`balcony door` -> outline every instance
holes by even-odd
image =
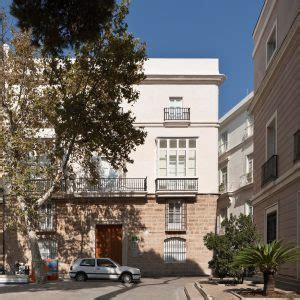
[[[170,103],[169,102],[170,110],[170,116],[169,114],[170,119],[176,120],[180,119],[178,120],[182,119],[182,112],[183,114],[182,107],[183,107],[182,104],[183,103],[182,98],[177,98],[173,97],[169,99]]]
[[[277,153],[276,152],[276,140],[277,136],[276,129],[276,118],[274,118],[268,123],[267,128],[267,138],[266,142],[267,146],[267,160]]]

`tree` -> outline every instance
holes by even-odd
[[[83,42],[87,42],[97,40],[98,36],[104,32],[106,24],[110,22],[115,11],[116,1],[112,0],[58,0],[53,1],[49,0],[39,1],[41,0],[13,0],[11,7],[11,14],[17,18],[19,27],[23,30],[32,30],[32,38],[35,44],[40,44],[44,45],[45,49],[52,52],[56,52]]]
[[[127,32],[127,26],[124,20],[128,12],[127,4],[117,6],[113,18],[102,34],[95,40],[79,44],[74,49],[74,56],[61,55],[58,57],[47,55],[32,45],[30,33],[13,31],[12,38],[5,41],[4,18],[2,18],[1,61],[0,80],[1,104],[3,112],[3,120],[0,140],[4,155],[3,165],[7,189],[10,194],[9,208],[13,215],[18,217],[18,226],[26,235],[38,281],[44,281],[43,267],[36,232],[39,225],[40,208],[46,203],[50,202],[52,195],[63,187],[63,182],[75,174],[74,165],[79,162],[86,175],[94,179],[100,176],[95,158],[104,155],[114,168],[122,168],[126,173],[126,165],[133,162],[129,155],[139,145],[143,144],[146,133],[134,126],[135,118],[130,109],[122,109],[122,104],[127,103],[129,107],[137,100],[139,95],[133,86],[144,80],[143,65],[145,58],[145,46]],[[48,181],[47,189],[42,193],[34,183],[33,178],[40,178]]]
[[[283,245],[281,241],[276,240],[268,244],[261,244],[253,245],[243,249],[238,253],[234,259],[234,264],[240,266],[247,267],[251,266],[257,268],[262,272],[264,276],[264,280],[263,295],[268,296],[274,292],[275,287],[275,283],[274,276],[278,270],[280,265],[288,262],[292,262],[296,261],[300,259],[300,251],[295,247],[291,245]]]
[[[204,242],[207,248],[213,251],[213,257],[211,261],[209,261],[209,266],[215,275],[221,278],[227,277],[232,277],[243,278],[244,273],[244,269],[239,266],[233,264],[234,256],[242,249],[255,243],[258,239],[258,235],[253,224],[251,216],[247,216],[242,214],[238,217],[236,217],[231,215],[229,219],[225,219],[221,224],[224,230],[224,235],[220,235],[210,232],[204,238]]]

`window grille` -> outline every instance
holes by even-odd
[[[182,203],[181,201],[170,201],[170,202],[166,204],[166,231],[185,231],[186,229],[186,203]]]
[[[48,258],[53,259],[57,258],[57,241],[52,239],[44,239],[39,241],[38,240],[38,244],[41,256],[42,259],[46,259]]]
[[[39,230],[42,231],[51,231],[55,230],[55,219],[54,221],[55,215],[55,208],[53,204],[46,204],[41,207],[40,211]]]
[[[179,238],[169,238],[164,241],[164,261],[167,263],[181,262],[185,262],[186,260],[186,243],[185,239]]]

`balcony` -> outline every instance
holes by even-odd
[[[165,227],[165,231],[173,232],[182,231],[186,231],[187,217],[186,203],[182,203],[180,209],[181,210],[175,210],[171,211],[169,207],[169,203],[167,203],[166,206]]]
[[[300,130],[298,130],[294,135],[294,162],[299,161],[300,159]]]
[[[241,176],[240,179],[240,187],[246,186],[247,185],[253,183],[253,173],[251,172],[247,173],[246,174]]]
[[[156,192],[157,196],[169,196],[173,197],[180,196],[195,196],[198,190],[198,179],[196,178],[157,178],[155,182]]]
[[[58,193],[65,193],[69,194],[84,193],[101,194],[118,193],[123,194],[136,192],[140,192],[145,194],[147,190],[147,178],[100,178],[94,181],[90,179],[86,178],[75,178],[77,179],[63,181],[60,189]],[[52,182],[49,180],[40,179],[32,180],[34,187],[37,192],[44,192],[50,188]]]
[[[275,180],[278,176],[278,155],[272,155],[262,166],[262,182],[261,184],[262,186],[271,181]]]
[[[168,108],[164,108],[164,125],[167,126],[176,126],[185,127],[189,126],[190,122],[190,108],[179,108],[181,107],[175,108],[170,107]]]

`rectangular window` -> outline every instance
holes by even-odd
[[[164,241],[164,261],[167,263],[181,262],[185,262],[186,260],[186,242],[184,239],[180,238],[169,238]]]
[[[54,221],[55,215],[55,208],[53,204],[48,203],[48,204],[43,205],[40,209],[40,217],[39,230],[42,231],[50,231],[55,230],[55,219]]]
[[[251,155],[247,155],[246,158],[246,179],[247,183],[252,183],[253,181],[253,160],[252,153]]]
[[[277,46],[277,34],[276,32],[277,28],[276,24],[275,24],[267,41],[266,50],[266,62],[267,66],[273,57],[275,53]]]
[[[294,162],[298,161],[299,159],[300,161],[300,130],[298,130],[294,135]]]
[[[95,265],[95,259],[83,259],[80,264],[80,266],[94,267]]]
[[[47,258],[53,259],[57,258],[58,254],[57,253],[57,241],[52,239],[42,239],[38,241],[38,244],[42,260],[43,259],[49,259]]]
[[[158,177],[196,177],[196,139],[160,139],[158,142]]]
[[[170,201],[170,202],[166,204],[166,230],[169,231],[181,231],[186,229],[186,205],[179,200],[175,201]]]
[[[169,98],[170,111],[169,112],[169,118],[173,120],[178,120],[182,119],[183,110],[182,109],[182,99],[181,97],[175,98],[176,97],[173,97]]]
[[[278,206],[277,204],[273,206],[265,210],[265,242],[269,243],[277,239],[278,239]]]
[[[221,192],[225,192],[227,191],[228,183],[228,170],[227,166],[226,166],[221,169],[220,170],[220,177],[219,181],[220,179],[219,191]]]
[[[274,155],[276,155],[276,141],[277,137],[276,126],[276,119],[275,117],[268,123],[267,128],[267,142],[266,140],[267,146],[267,159],[271,158]]]
[[[277,239],[277,211],[273,211],[275,212],[268,213],[267,216],[267,243],[269,243]]]
[[[221,133],[219,144],[219,153],[221,154],[227,151],[228,147],[228,132],[225,132]]]

